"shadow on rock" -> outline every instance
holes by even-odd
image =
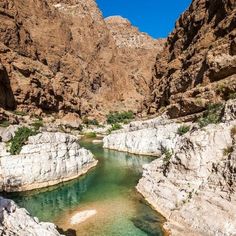
[[[72,229],[63,230],[62,228],[58,227],[57,228],[57,229],[59,233],[64,235],[67,236],[76,236],[76,231]]]

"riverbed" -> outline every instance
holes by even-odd
[[[165,219],[151,208],[136,191],[135,187],[142,174],[142,165],[148,163],[153,160],[153,157],[131,155],[126,153],[103,149],[101,144],[97,144],[87,141],[81,141],[81,145],[91,151],[99,161],[97,166],[87,174],[78,179],[52,187],[40,190],[8,195],[19,205],[25,208],[33,215],[44,221],[50,221],[54,223],[64,230],[72,229],[77,235],[82,236],[145,236],[149,235],[164,236],[162,226]]]

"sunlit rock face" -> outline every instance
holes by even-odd
[[[178,128],[182,124],[177,124],[167,119],[160,117],[162,118],[157,118],[152,120],[132,122],[129,126],[122,130],[113,133],[107,136],[103,140],[103,147],[105,148],[137,154],[157,156],[161,156],[164,149],[173,149],[175,146],[179,136],[177,133]]]
[[[235,202],[236,204],[235,186],[233,183],[235,180],[235,136],[231,137],[231,130],[236,125],[235,121],[227,124],[211,125],[203,130],[197,130],[183,136],[177,143],[170,160],[167,163],[164,156],[145,166],[143,176],[137,187],[138,191],[159,211],[167,217],[170,222],[167,228],[171,228],[173,235],[181,235],[188,230],[200,235],[233,235],[236,231]],[[182,227],[179,228],[178,232],[174,232],[177,228],[175,222],[179,223]],[[233,153],[225,153],[228,148],[232,149]]]
[[[162,57],[158,57],[153,72],[153,79],[151,85],[151,95],[145,104],[149,113],[155,113],[162,107],[167,107],[168,114],[172,117],[176,117],[189,115],[198,113],[204,110],[208,104],[226,100],[235,96],[236,86],[236,41],[235,43],[236,30],[235,26],[236,2],[233,0],[193,0],[188,10],[184,12],[176,23],[175,28],[168,38]]]
[[[143,176],[137,187],[138,191],[160,212],[167,217],[168,221],[166,228],[170,230],[173,235],[208,235],[213,236],[217,235],[221,236],[230,235],[234,235],[236,231],[235,202],[236,204],[235,185],[235,176],[236,124],[234,107],[236,103],[236,100],[229,100],[226,105],[223,116],[224,123],[216,124],[211,124],[201,129],[193,129],[189,132],[178,138],[172,153],[168,160],[165,155],[149,164],[144,166]]]
[[[76,178],[85,173],[91,168],[95,166],[97,162],[93,157],[92,153],[84,148],[80,148],[76,137],[67,134],[43,132],[43,133],[30,137],[28,142],[22,149],[19,155],[11,155],[7,150],[5,142],[0,144],[0,167],[1,175],[0,180],[1,190],[9,192],[16,191],[22,191],[46,187]]]
[[[41,222],[36,218],[31,217],[27,211],[23,208],[19,208],[13,201],[0,197],[0,231],[1,235],[5,235],[9,236],[18,235],[24,236],[28,235],[43,236],[41,235],[54,236],[62,236],[56,229],[55,225],[51,223]]]
[[[171,235],[201,235],[218,236],[234,235],[236,231],[236,218],[234,213],[236,209],[235,180],[236,173],[235,170],[236,130],[235,109],[236,99],[227,101],[224,107],[222,117],[222,122],[218,124],[210,124],[203,128],[194,123],[184,124],[190,126],[189,131],[184,134],[180,134],[178,130],[184,123],[176,123],[172,120],[166,119],[165,116],[146,121],[133,122],[121,130],[115,132],[104,138],[104,147],[139,154],[143,154],[156,155],[160,157],[149,164],[143,166],[143,176],[137,185],[137,189],[155,209],[161,213],[167,218],[168,222],[165,227],[171,231]]]
[[[120,16],[113,16],[105,18],[105,21],[111,33],[115,40],[116,44],[119,48],[137,48],[141,49],[152,50],[156,52],[161,51],[163,47],[166,40],[164,39],[153,39],[152,37],[145,33],[140,32],[138,28],[134,27],[129,21],[129,20]]]
[[[85,1],[67,0],[62,1],[54,0],[47,1],[43,0],[16,0],[12,1],[4,0],[0,4],[0,19],[2,23],[0,27],[0,72],[1,76],[0,81],[0,105],[8,109],[14,109],[16,105],[21,109],[32,112],[36,112],[40,109],[46,112],[62,112],[59,114],[74,112],[80,115],[80,117],[86,116],[103,117],[112,110],[131,110],[136,111],[141,107],[142,101],[149,92],[149,84],[152,75],[151,71],[155,61],[156,54],[162,50],[163,45],[145,34],[141,33],[130,25],[120,33],[122,38],[125,31],[134,31],[137,39],[133,40],[133,33],[127,35],[125,40],[133,44],[129,49],[120,48],[114,37],[113,31],[104,19],[94,0]]]

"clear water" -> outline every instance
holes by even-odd
[[[76,231],[79,236],[136,236],[155,235],[160,236],[164,235],[161,226],[164,222],[164,218],[149,207],[139,194],[135,191],[135,187],[141,175],[142,165],[151,161],[153,157],[144,157],[103,149],[101,144],[94,144],[90,142],[81,142],[81,145],[92,151],[95,156],[99,161],[99,165],[86,175],[76,180],[53,187],[37,191],[32,191],[24,193],[12,194],[9,196],[21,206],[26,208],[32,215],[37,216],[40,220],[53,222],[65,230],[72,229]],[[77,213],[85,210],[96,210],[97,214],[80,224],[72,225],[70,221],[72,216]]]

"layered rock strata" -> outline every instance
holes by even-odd
[[[77,138],[71,135],[60,133],[43,132],[43,133],[30,137],[27,144],[23,147],[19,155],[12,155],[7,151],[7,147],[5,143],[0,143],[0,190],[9,192],[22,191],[46,187],[76,178],[85,173],[91,168],[95,166],[97,162],[90,151],[80,147]]]
[[[40,110],[49,113],[61,111],[61,113],[75,112],[81,116],[103,116],[113,110],[130,109],[136,111],[140,103],[148,93],[149,89],[148,85],[151,78],[151,68],[154,64],[157,51],[163,48],[162,44],[157,45],[147,35],[144,41],[149,40],[148,50],[144,44],[137,49],[133,47],[125,53],[118,45],[102,16],[94,0],[85,1],[77,0],[66,0],[62,1],[54,0],[26,0],[3,0],[0,4],[0,53],[0,106],[6,109],[20,109],[34,113]],[[131,27],[130,25],[123,29],[129,31]],[[136,30],[137,35],[143,35]]]
[[[169,35],[162,57],[158,57],[154,69],[154,74],[151,86],[151,95],[145,104],[151,114],[155,113],[162,107],[166,107],[169,114],[172,118],[198,113],[204,110],[208,104],[217,102],[235,97],[236,91],[236,44],[235,40],[236,32],[236,2],[233,0],[215,0],[211,1],[205,0],[193,0],[188,10],[184,12],[176,23],[174,31]]]
[[[12,200],[5,199],[1,197],[0,198],[0,233],[1,235],[12,236],[27,236],[31,235],[38,236],[62,236],[56,229],[55,225],[51,223],[41,222],[36,218],[31,217],[29,213],[23,208],[19,208]]]
[[[178,135],[177,136],[177,131],[181,124],[177,124],[163,117],[145,121],[139,121],[130,123],[126,128],[115,132],[103,138],[103,147],[105,148],[137,154],[144,155],[160,156],[164,149],[173,149],[175,146]]]
[[[164,155],[150,164],[144,166],[143,176],[137,187],[138,191],[145,197],[147,201],[166,217],[169,222],[166,227],[171,230],[171,235],[192,235],[221,236],[234,235],[236,232],[235,202],[236,204],[235,185],[235,137],[232,133],[232,129],[236,127],[236,121],[218,125],[210,125],[203,130],[197,130],[185,135],[178,140],[172,154],[171,158],[167,161]]]

